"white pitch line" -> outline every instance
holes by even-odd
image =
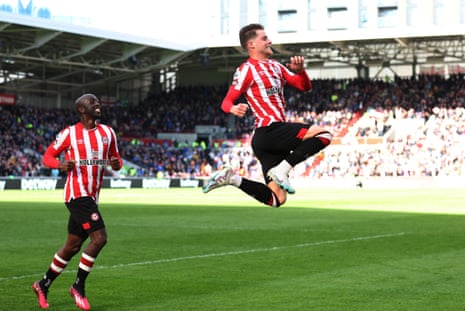
[[[235,251],[218,253],[214,253],[181,257],[138,262],[105,266],[96,266],[94,270],[109,269],[145,265],[149,265],[174,262],[185,260],[199,259],[206,258],[227,256],[253,253],[274,251],[291,248],[306,247],[334,244],[358,241],[394,237],[406,235],[406,232],[401,232],[399,233],[382,234],[378,235],[357,237],[346,239],[322,241],[298,244],[289,246],[278,246],[266,248],[261,248],[246,250]],[[0,277],[0,281],[4,281],[36,277],[36,276],[44,274],[35,274],[7,277]],[[62,273],[76,273],[76,270],[67,270]]]

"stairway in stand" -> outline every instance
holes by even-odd
[[[374,94],[369,101],[367,101],[361,110],[354,113],[353,117],[351,119],[348,123],[347,126],[340,131],[337,136],[339,138],[343,138],[348,132],[351,127],[359,121],[359,120],[363,115],[374,100],[378,94]],[[305,175],[308,176],[311,170],[315,169],[320,163],[324,158],[324,152],[320,152],[320,153],[315,155],[312,165],[306,168]]]

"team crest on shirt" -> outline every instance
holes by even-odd
[[[103,137],[102,140],[103,144],[106,145],[108,144],[108,137]]]
[[[91,220],[94,221],[98,221],[99,219],[99,214],[97,213],[92,213],[91,216]]]
[[[96,150],[92,150],[91,152],[91,156],[93,159],[97,159],[99,155],[99,152]]]

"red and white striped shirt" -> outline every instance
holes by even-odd
[[[312,84],[310,79],[305,70],[296,74],[292,72],[286,67],[272,58],[265,61],[260,61],[250,58],[236,69],[232,83],[223,101],[222,106],[223,111],[229,113],[231,108],[239,97],[244,94],[255,116],[255,126],[260,127],[267,126],[274,122],[285,122],[285,109],[286,105],[283,94],[284,85],[288,84],[302,91],[308,91],[312,89]]]
[[[117,145],[117,139],[114,131],[111,127],[101,124],[97,124],[95,128],[89,130],[84,128],[81,122],[61,130],[54,143],[50,144],[43,157],[43,163],[50,168],[59,168],[60,162],[57,158],[62,152],[65,152],[65,160],[75,160],[75,168],[68,173],[64,191],[64,199],[67,203],[72,199],[89,196],[97,202],[103,179],[105,169],[110,163],[111,157],[117,157],[122,164],[122,162]]]

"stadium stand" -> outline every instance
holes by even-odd
[[[465,172],[465,89],[463,75],[454,75],[447,79],[434,75],[417,78],[399,78],[392,82],[360,79],[344,80],[314,80],[314,92],[299,95],[291,88],[285,91],[289,107],[288,119],[317,123],[330,128],[337,138],[329,148],[302,164],[294,171],[294,175],[318,177],[329,176],[463,176]],[[233,131],[228,131],[226,116],[219,111],[219,103],[227,87],[190,86],[177,88],[171,93],[152,94],[145,99],[136,110],[124,106],[105,110],[104,122],[112,125],[120,138],[120,150],[127,163],[120,174],[127,176],[140,176],[193,178],[204,176],[226,164],[231,165],[243,175],[260,178],[260,170],[247,143],[248,134],[253,130],[253,120],[249,117],[235,120]],[[72,111],[64,109],[52,110],[22,105],[0,107],[3,111],[0,115],[1,149],[0,176],[46,176],[59,174],[42,168],[40,157],[47,145],[64,125],[76,122]],[[218,125],[223,129],[224,139],[233,138],[240,144],[231,146],[220,141],[188,143],[156,139],[159,132],[192,132],[197,124]]]

